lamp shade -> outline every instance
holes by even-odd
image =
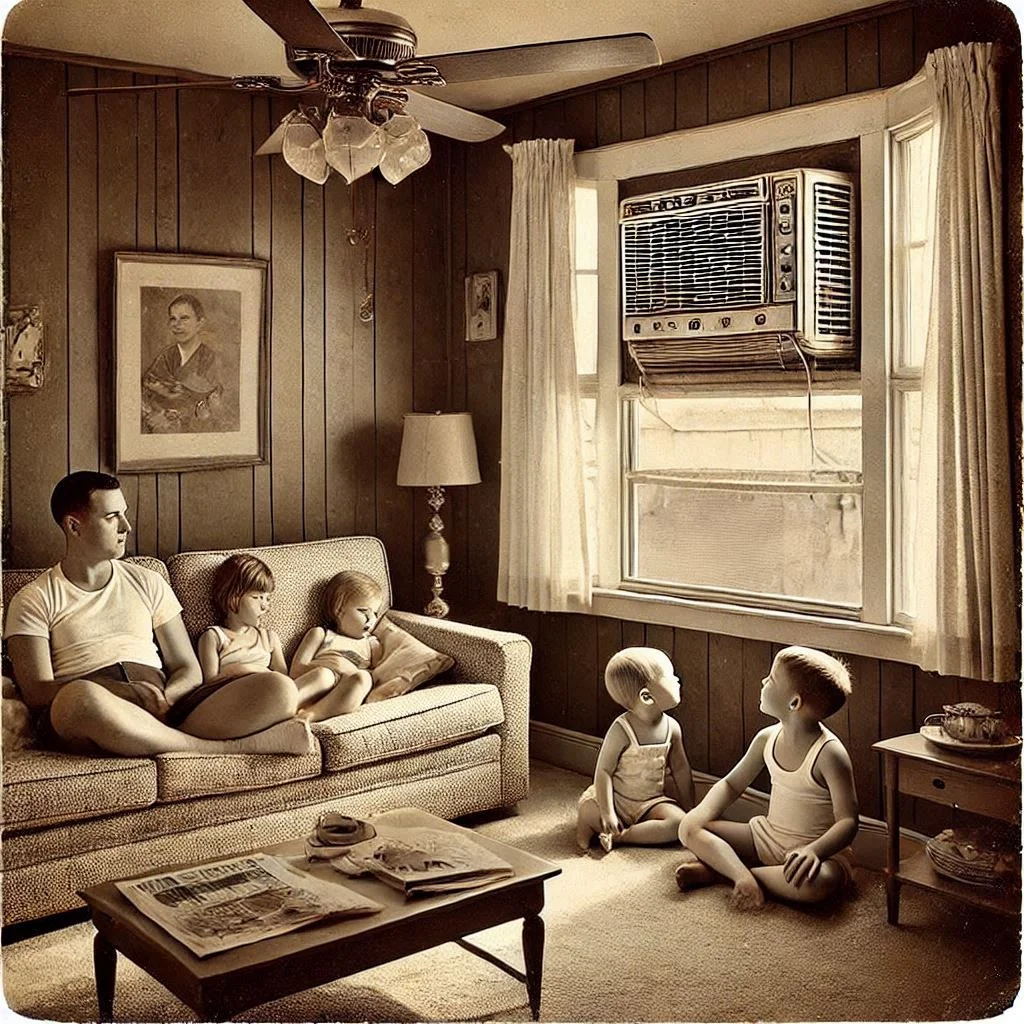
[[[403,433],[397,476],[398,486],[422,487],[467,485],[481,482],[471,415],[465,412],[444,414],[439,413],[409,413],[404,416]]]

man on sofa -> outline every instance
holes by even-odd
[[[174,713],[175,702],[202,683],[201,669],[182,620],[181,606],[166,580],[150,570],[121,560],[131,527],[126,517],[127,505],[116,476],[84,470],[64,477],[53,490],[50,511],[65,535],[65,554],[61,561],[20,590],[10,601],[4,632],[18,687],[32,714],[41,745],[76,753],[105,753],[139,757],[172,752],[221,753],[305,753],[310,747],[308,723],[295,717],[298,694],[292,681],[282,675],[278,685],[250,686],[244,677],[216,691],[182,718]]]

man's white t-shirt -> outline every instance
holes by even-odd
[[[53,672],[56,679],[74,678],[115,662],[135,662],[161,669],[161,659],[154,637],[154,630],[181,613],[181,606],[167,582],[157,573],[136,564],[114,560],[110,581],[99,591],[84,591],[66,579],[59,564],[47,570],[16,593],[10,601],[4,631],[4,639],[19,635],[42,637],[49,641]]]

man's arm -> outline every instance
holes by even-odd
[[[46,638],[29,635],[13,635],[7,639],[7,650],[13,665],[15,678],[20,692],[26,704],[33,709],[48,707],[63,684],[54,679],[49,643]]]
[[[771,727],[762,730],[755,736],[744,755],[728,774],[714,784],[705,796],[689,815],[688,819],[697,827],[706,827],[710,822],[720,819],[727,808],[732,805],[754,781],[764,765],[764,749]]]
[[[164,693],[168,704],[172,705],[183,696],[200,685],[202,681],[202,671],[184,625],[180,613],[154,630],[166,675],[166,681]]]

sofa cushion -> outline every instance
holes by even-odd
[[[490,684],[463,683],[457,684],[444,683],[424,686],[410,693],[379,702],[363,705],[350,713],[313,724],[312,729],[322,748],[324,771],[331,772],[441,747],[484,732],[504,721],[504,713],[498,689]]]
[[[16,757],[5,761],[3,768],[3,815],[5,826],[27,827],[89,819],[117,812],[150,806],[157,798],[157,767],[151,759],[83,756],[42,750],[24,750]]]
[[[270,610],[263,620],[264,625],[278,632],[288,661],[304,633],[314,625],[324,625],[323,594],[327,583],[337,572],[353,568],[369,575],[382,585],[384,610],[390,606],[391,594],[386,555],[382,542],[376,537],[343,537],[324,540],[239,549],[178,553],[169,557],[167,567],[172,586],[183,607],[183,620],[193,640],[208,626],[217,622],[210,598],[212,577],[217,567],[231,554],[242,552],[258,557],[270,568],[275,580],[275,588]]]
[[[156,756],[158,795],[161,801],[173,801],[208,795],[247,791],[271,787],[287,782],[315,777],[321,773],[322,763],[320,745],[312,739],[309,752],[301,755],[275,754],[198,754],[186,752],[170,753]]]

